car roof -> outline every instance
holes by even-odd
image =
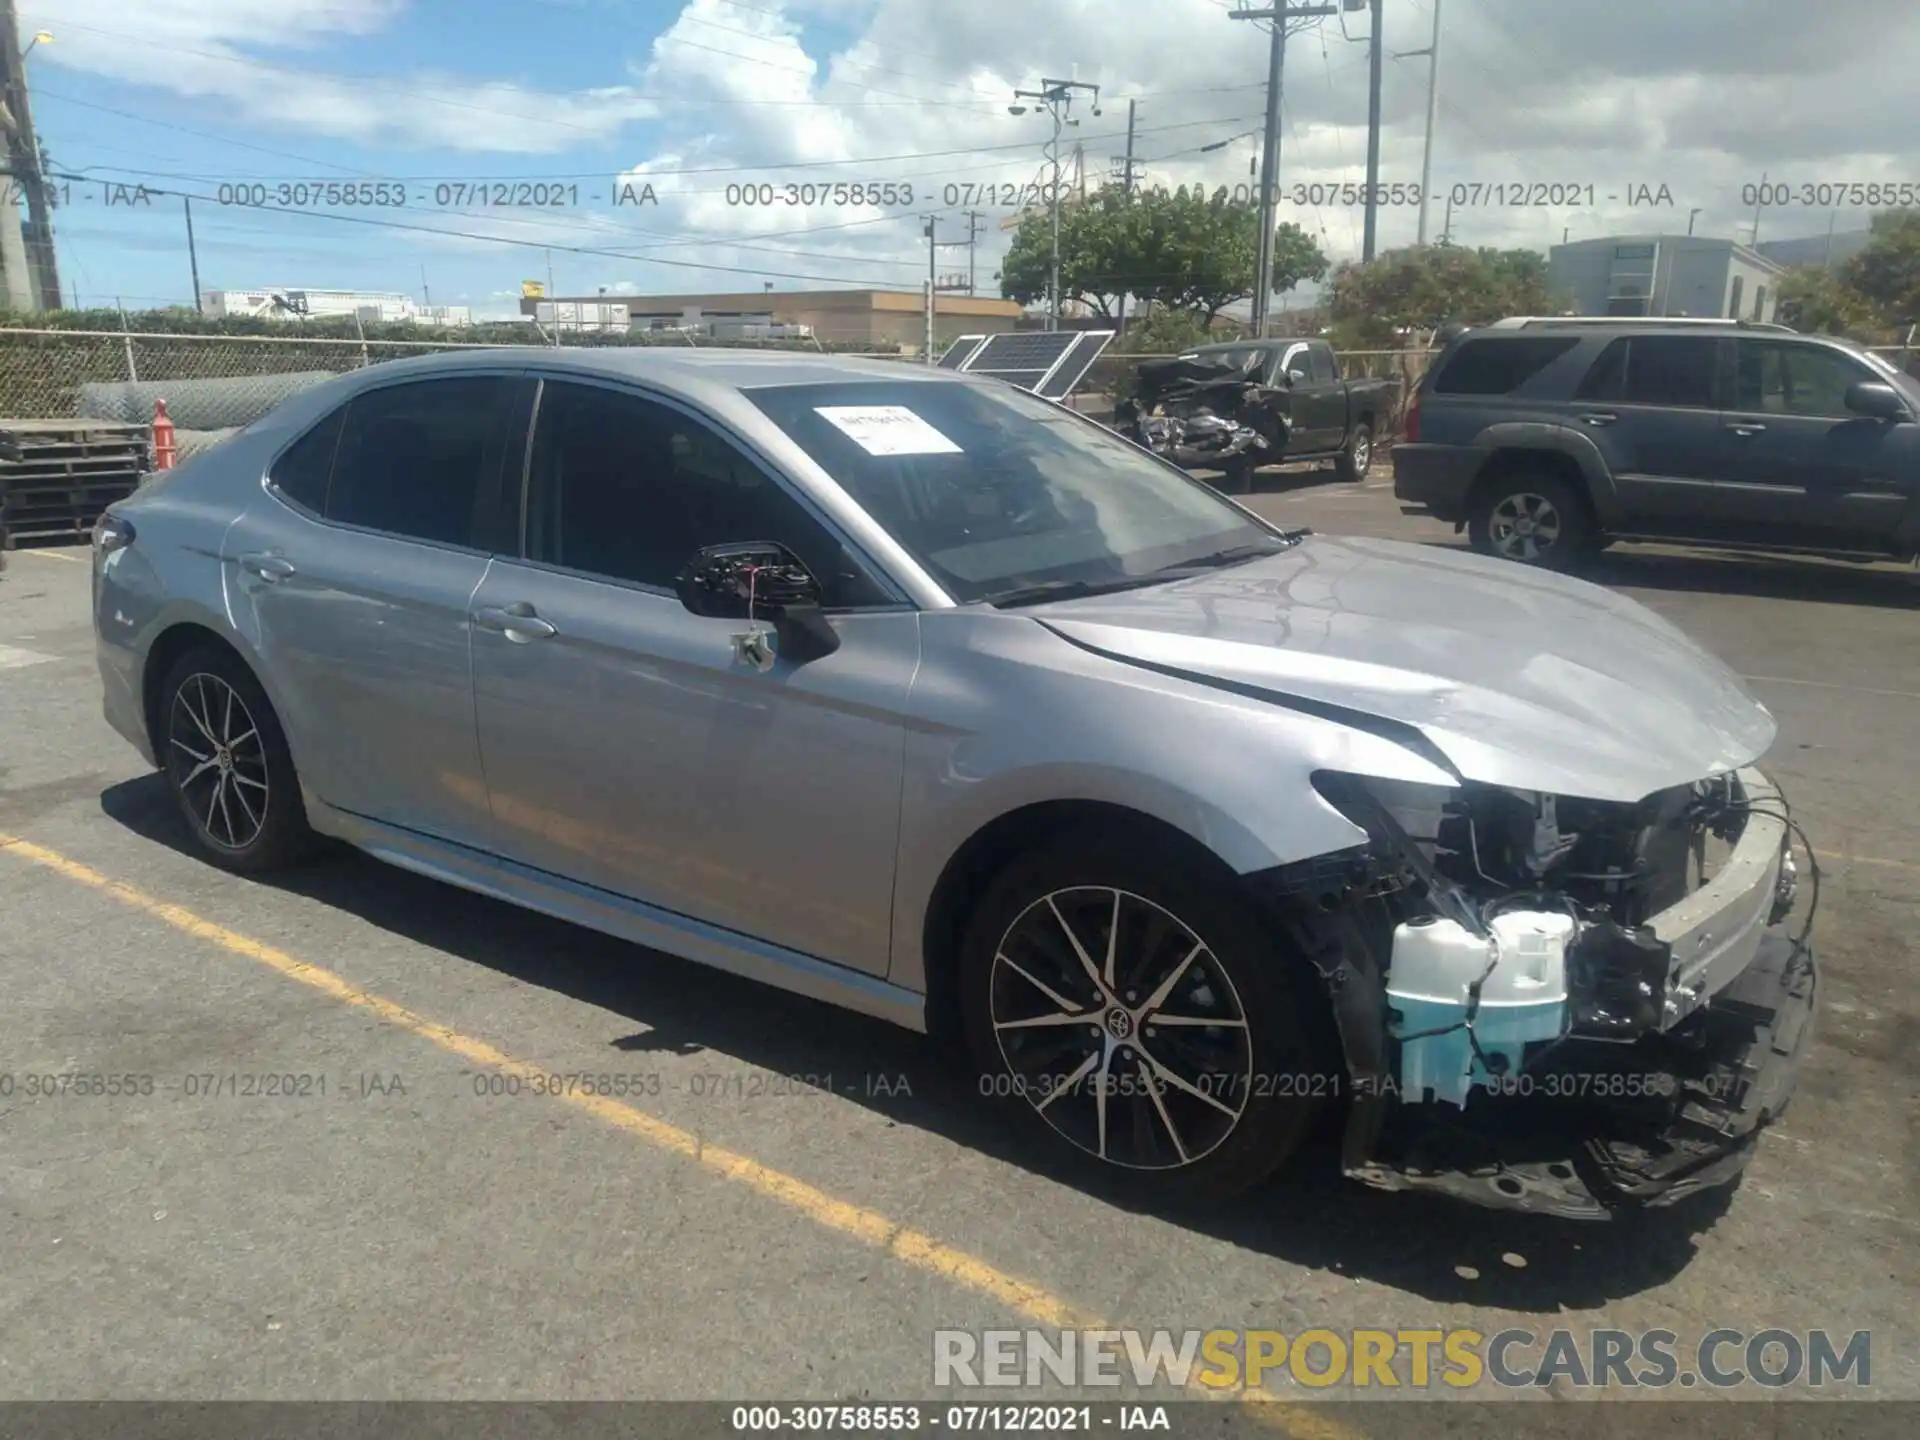
[[[424,378],[472,369],[497,370],[502,366],[524,365],[551,374],[561,373],[644,382],[651,387],[694,396],[716,388],[740,390],[773,386],[890,381],[979,384],[979,379],[911,361],[804,352],[715,347],[629,346],[560,347],[477,346],[387,362],[353,374],[385,379]]]
[[[1675,330],[1729,330],[1797,334],[1790,326],[1776,323],[1712,317],[1658,317],[1516,316],[1469,328],[1467,333],[1475,335],[1523,333],[1556,329],[1579,332],[1653,332]]]

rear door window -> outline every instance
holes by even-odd
[[[1338,379],[1337,369],[1331,350],[1315,347],[1308,351],[1311,367],[1311,376],[1314,382],[1332,382]]]
[[[1715,409],[1715,371],[1720,342],[1706,336],[1637,336],[1629,339],[1623,390],[1620,397],[1623,403],[1673,408]]]
[[[1445,362],[1434,383],[1433,394],[1488,396],[1510,394],[1580,342],[1578,336],[1531,336],[1511,338],[1486,338],[1464,341]]]
[[[515,378],[507,376],[465,376],[390,386],[360,394],[347,406],[324,513],[329,520],[413,539],[476,547],[490,545],[500,503],[498,484],[507,431],[513,427]]]

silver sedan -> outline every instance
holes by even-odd
[[[1726,668],[1653,614],[1596,586],[1443,550],[1283,531],[1090,421],[999,382],[883,362],[731,351],[491,350],[381,365],[318,386],[112,507],[94,533],[94,606],[106,718],[164,774],[197,847],[214,863],[246,873],[298,861],[322,835],[458,885],[965,1044],[982,1094],[1064,1153],[1161,1191],[1229,1194],[1274,1172],[1326,1111],[1341,1123],[1340,1166],[1356,1181],[1596,1218],[1732,1180],[1790,1093],[1813,1009],[1814,951],[1797,907],[1784,801],[1756,768],[1775,723]]]

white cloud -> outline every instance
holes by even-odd
[[[608,54],[639,57],[600,88],[549,94],[502,79],[421,74],[375,86],[327,73],[343,40],[377,44],[402,0],[235,0],[128,8],[122,0],[25,0],[23,24],[56,29],[59,46],[34,57],[214,101],[251,126],[463,152],[462,168],[488,168],[471,155],[552,152],[652,119],[626,173],[657,188],[659,208],[573,211],[534,219],[448,216],[434,224],[742,270],[705,273],[577,254],[559,262],[616,290],[757,288],[760,279],[815,274],[916,289],[926,261],[918,215],[941,211],[942,237],[963,235],[969,185],[1020,186],[1040,174],[1047,123],[1005,113],[1013,92],[1048,75],[1100,83],[1105,112],[1068,131],[1096,184],[1124,148],[1128,96],[1135,97],[1139,172],[1162,183],[1246,184],[1253,143],[1199,149],[1259,124],[1267,45],[1260,27],[1227,18],[1228,0],[752,0],[688,0],[657,37],[635,31],[635,7],[612,0],[567,0],[575,16],[604,16]],[[1741,185],[1756,180],[1920,180],[1920,93],[1910,81],[1920,49],[1920,5],[1858,0],[1772,9],[1760,24],[1740,0],[1484,0],[1446,10],[1430,226],[1446,224],[1445,194],[1461,186],[1451,225],[1459,243],[1546,246],[1572,234],[1685,228],[1696,206],[1702,233],[1744,234],[1753,217]],[[1288,50],[1282,185],[1358,182],[1365,176],[1367,76],[1363,11],[1294,37]],[[1385,65],[1383,180],[1417,181],[1424,142],[1427,62],[1413,57]],[[1340,259],[1358,253],[1363,212],[1336,196],[1329,205],[1281,208]],[[1386,0],[1387,50],[1424,47],[1431,0]],[[911,203],[842,206],[805,189],[825,182],[912,185]],[[1786,206],[1762,218],[1765,238],[1825,231],[1828,213]],[[990,293],[1005,207],[974,204],[989,213],[978,268]],[[1380,217],[1383,246],[1412,242],[1416,207],[1393,206]],[[798,206],[743,204],[742,182],[798,187]],[[1579,203],[1507,204],[1535,183],[1578,190]],[[1640,185],[1671,193],[1671,206],[1635,209],[1625,199]],[[855,38],[828,54],[818,24]],[[319,73],[297,83],[265,62]],[[964,251],[945,250],[940,269],[963,268]]]
[[[328,42],[379,35],[400,14],[404,0],[229,0],[130,7],[121,0],[28,0],[21,8],[23,27],[54,30],[58,43],[34,63],[56,65],[220,104],[225,118],[290,133],[324,136],[364,143],[469,152],[539,154],[614,137],[629,123],[650,117],[655,110],[630,86],[616,85],[571,92],[543,91],[511,82],[459,77],[422,70],[410,75],[358,78],[302,61],[301,52]]]

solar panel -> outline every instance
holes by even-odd
[[[1064,399],[1081,380],[1114,336],[1110,331],[1009,332],[991,337],[958,368],[968,373],[988,375],[1053,399]]]
[[[966,362],[989,337],[982,335],[965,335],[958,338],[941,357],[937,363],[937,368],[956,370],[964,368]]]
[[[1058,400],[1065,399],[1084,378],[1114,337],[1114,332],[1100,331],[1078,331],[1078,342],[1062,359],[1045,379],[1034,387],[1036,393],[1046,398]]]
[[[969,360],[962,368],[969,373],[986,374],[1020,383],[1014,376],[1035,373],[1042,379],[1078,341],[1078,331],[1028,331],[1003,333],[992,336]],[[1036,379],[1027,383],[1024,388],[1031,388]]]

